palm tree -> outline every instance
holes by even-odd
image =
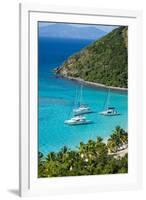
[[[55,161],[56,160],[56,156],[55,152],[50,152],[47,157],[46,160],[49,161]]]
[[[66,160],[69,166],[69,169],[75,170],[76,166],[75,162],[76,163],[80,161],[80,159],[79,154],[75,151],[69,151],[68,154],[68,156]]]
[[[43,157],[44,157],[43,153],[39,152],[38,155],[38,162],[41,163]]]
[[[67,145],[66,147],[65,145],[62,149],[61,147],[61,151],[63,154],[67,153],[68,149]]]
[[[99,135],[96,140],[96,142],[102,142],[103,141],[103,137],[102,139]]]
[[[79,151],[81,159],[82,158],[84,158],[86,153],[87,153],[87,145],[82,142],[80,142]]]
[[[117,126],[114,132],[116,135],[119,141],[119,146],[120,146],[128,142],[128,136],[127,131],[126,133],[123,129],[118,126]]]
[[[46,177],[47,176],[46,169],[45,157],[44,157],[43,153],[39,152],[38,155],[38,177]]]
[[[63,146],[65,147],[61,148],[60,152],[61,152],[63,156],[62,157],[62,162],[65,162],[65,160],[68,156],[68,151],[70,150],[66,147],[68,146]]]
[[[99,174],[122,173],[126,173],[128,169],[127,160],[129,159],[125,156],[124,158],[117,159],[119,158],[114,158],[114,156],[108,154],[108,149],[112,152],[116,152],[120,146],[121,145],[126,144],[128,141],[128,133],[119,127],[116,127],[112,134],[108,140],[107,145],[103,142],[102,138],[98,137],[97,137],[96,141],[90,140],[86,143],[81,142],[78,148],[78,150],[71,150],[64,146],[60,151],[56,153],[55,152],[51,152],[46,156],[48,157],[44,157],[42,153],[38,152],[38,173],[39,177],[48,177],[67,176],[84,175]]]
[[[123,144],[127,144],[128,140],[128,136],[127,132],[125,132],[122,128],[121,129],[118,125],[113,132],[113,133],[108,140],[108,141],[107,145],[111,153],[112,152],[116,152],[120,146],[121,147]]]
[[[96,154],[96,142],[92,140],[89,140],[87,144],[88,146],[87,158],[89,161],[89,162],[93,160],[94,158],[95,160]]]
[[[112,136],[108,139],[107,146],[110,153],[115,152],[116,152],[117,148],[117,146],[115,142],[115,138],[113,138]]]

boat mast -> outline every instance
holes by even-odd
[[[83,85],[81,83],[81,87],[80,100],[80,107],[81,105],[82,99],[83,91],[82,93],[83,89]]]
[[[106,108],[110,107],[109,106],[110,98],[110,89],[109,87],[107,99]]]
[[[74,108],[78,107],[77,106],[78,101],[77,103],[78,99],[77,88],[76,86],[75,99],[74,104]]]

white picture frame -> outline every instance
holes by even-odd
[[[20,136],[20,179],[19,186],[20,196],[34,196],[43,195],[62,194],[81,193],[103,191],[133,190],[141,188],[142,184],[142,123],[142,106],[141,102],[142,96],[142,65],[141,50],[142,38],[141,34],[142,24],[142,15],[140,11],[112,10],[101,10],[97,8],[85,8],[57,6],[38,4],[20,4],[19,8],[20,12],[20,22],[19,26],[20,34],[20,57],[19,63],[20,69],[20,102],[20,124],[19,128]],[[53,178],[49,179],[37,178],[37,99],[37,93],[38,95],[37,86],[37,22],[42,20],[43,21],[68,22],[81,23],[100,24],[127,25],[129,32],[128,39],[129,37],[128,46],[128,75],[129,73],[128,82],[128,116],[129,158],[128,157],[129,169],[128,174],[106,175],[71,177]]]

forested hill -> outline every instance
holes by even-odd
[[[128,72],[128,55],[127,51],[128,41],[128,31],[127,27],[122,26],[114,30],[105,36],[98,40],[94,42],[90,45],[86,47],[79,52],[71,56],[57,69],[57,73],[59,73],[65,76],[68,76],[81,78],[85,80],[86,81],[94,82],[104,84],[108,86],[121,87],[127,88]]]

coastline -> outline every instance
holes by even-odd
[[[110,153],[107,155],[111,155],[115,157],[115,158],[122,157],[124,157],[127,153],[128,155],[128,147],[124,149],[116,152],[114,153]]]
[[[88,81],[85,81],[84,79],[72,77],[70,76],[63,75],[62,77],[65,78],[69,80],[76,81],[82,83],[86,85],[92,86],[98,88],[110,89],[108,88],[112,89],[110,90],[119,91],[128,92],[128,88],[124,88],[111,86],[107,86],[103,84],[99,83],[92,82]]]

